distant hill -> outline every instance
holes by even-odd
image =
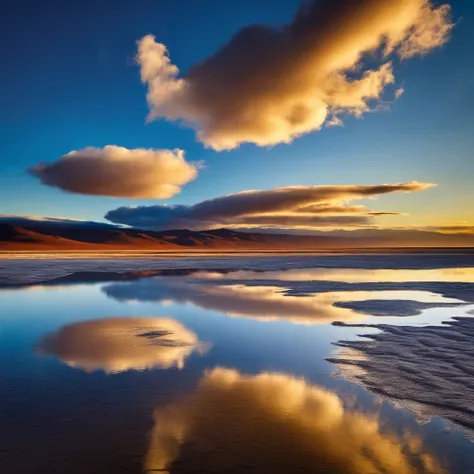
[[[0,249],[10,250],[23,249],[32,249],[49,248],[53,249],[58,248],[72,248],[87,247],[87,243],[74,241],[60,236],[41,233],[29,229],[8,224],[0,223]]]
[[[199,231],[184,230],[156,231],[122,228],[109,225],[62,223],[24,219],[20,225],[0,221],[0,250],[8,251],[31,250],[31,251],[52,250],[160,250],[168,251],[191,250],[211,251],[216,250],[309,250],[408,247],[474,247],[474,234],[445,234],[434,232],[399,230],[373,230],[322,232],[317,235],[299,235],[256,232],[243,232],[226,229]]]

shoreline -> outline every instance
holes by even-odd
[[[108,250],[12,250],[0,251],[0,260],[23,259],[72,259],[76,258],[87,259],[127,258],[131,259],[162,258],[186,258],[191,257],[196,258],[266,256],[306,256],[345,255],[386,255],[423,254],[428,255],[433,254],[438,255],[442,254],[455,255],[474,255],[474,247],[382,247],[378,248],[358,248],[336,249],[305,249],[281,250],[277,249],[261,250],[211,250],[207,251],[199,250]]]

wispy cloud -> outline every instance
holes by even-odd
[[[100,227],[107,228],[112,228],[116,227],[111,224],[103,222],[99,222],[59,217],[40,216],[20,215],[0,214],[0,223],[8,224],[18,226],[25,226],[29,228],[48,226],[55,227],[63,227],[63,226],[79,228],[83,227],[86,228]]]
[[[379,196],[391,193],[420,191],[430,188],[435,184],[415,182],[408,183],[362,186],[352,185],[330,186],[302,186],[284,187],[263,191],[246,191],[200,202],[191,206],[178,205],[172,206],[163,205],[130,207],[122,207],[108,212],[105,217],[108,221],[142,228],[165,229],[177,228],[206,229],[222,227],[245,228],[296,228],[315,229],[323,227],[337,227],[342,228],[369,225],[373,216],[395,213],[374,212],[364,206],[354,206],[349,203],[355,200]]]

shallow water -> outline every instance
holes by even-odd
[[[474,307],[474,260],[472,256],[413,256],[288,257],[119,261],[32,261],[2,262],[2,282],[28,285],[0,289],[0,472],[13,473],[221,472],[282,473],[474,473],[474,447],[471,428],[458,413],[468,421],[472,410],[471,393],[456,371],[451,381],[448,363],[457,363],[456,344],[445,345],[450,357],[438,356],[445,371],[430,370],[430,410],[407,402],[391,393],[384,394],[334,362],[347,356],[346,348],[333,345],[339,341],[373,341],[358,334],[378,335],[382,328],[356,325],[378,325],[412,327],[430,331],[455,316],[469,316]],[[173,277],[164,273],[148,278],[75,283],[59,280],[50,285],[45,281],[79,271],[125,271],[162,268],[192,270]],[[457,391],[454,423],[445,410],[436,410],[437,386],[445,389],[450,382]],[[406,343],[399,345],[392,330],[389,349],[384,356],[394,368],[387,374],[398,375],[397,360],[403,363]],[[416,375],[426,369],[410,359],[410,372]],[[464,353],[463,366],[471,368],[470,354]],[[414,333],[409,347],[418,344]]]

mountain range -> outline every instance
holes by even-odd
[[[310,235],[297,235],[281,233],[245,232],[226,229],[195,231],[183,229],[178,230],[158,231],[123,228],[105,224],[90,222],[37,220],[25,218],[19,221],[0,221],[0,250],[6,251],[99,250],[151,250],[174,251],[198,250],[205,251],[221,250],[230,251],[263,250],[318,250],[345,249],[435,247],[474,247],[474,234],[448,234],[432,231],[408,230],[363,230],[322,232]]]

